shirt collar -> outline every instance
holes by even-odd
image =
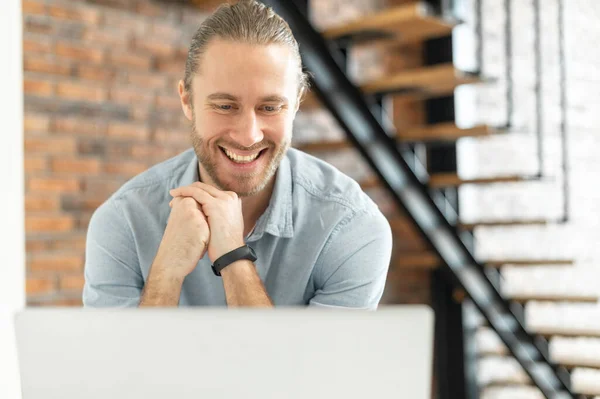
[[[293,237],[293,225],[292,214],[293,210],[292,195],[292,179],[290,162],[286,154],[283,158],[279,166],[275,176],[275,181],[272,194],[267,208],[264,213],[260,216],[254,229],[248,238],[248,241],[257,241],[266,233],[279,237],[285,238],[289,238]],[[189,185],[199,180],[198,161],[197,156],[194,154],[191,161],[184,171],[180,178],[177,187]]]

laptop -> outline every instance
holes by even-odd
[[[430,399],[433,343],[433,313],[426,305],[382,307],[376,312],[302,308],[279,308],[275,310],[202,308],[160,309],[26,309],[16,315],[15,324],[23,399],[77,399],[136,398],[145,399],[188,398],[233,399],[275,398],[279,399],[340,398],[348,399],[381,398]]]

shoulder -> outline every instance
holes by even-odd
[[[296,149],[291,148],[288,152],[288,158],[290,162],[293,183],[295,188],[302,190],[307,200],[313,202],[337,204],[341,208],[345,209],[346,213],[353,214],[365,212],[380,213],[377,204],[365,193],[357,182],[329,163]]]
[[[114,193],[112,198],[116,200],[121,199],[138,191],[146,189],[164,189],[171,186],[175,180],[181,177],[195,157],[194,149],[190,149],[174,157],[153,166],[147,170],[129,180]]]

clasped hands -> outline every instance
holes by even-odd
[[[244,245],[244,225],[241,200],[236,193],[229,191],[223,191],[202,182],[196,182],[188,186],[184,186],[174,189],[168,193],[175,198],[170,202],[171,212],[154,264],[166,273],[174,278],[183,278],[193,271],[199,261],[207,252],[212,263],[221,256]]]

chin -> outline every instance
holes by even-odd
[[[251,178],[246,178],[244,182],[237,181],[224,183],[222,186],[222,190],[235,192],[240,198],[245,197],[249,197],[257,194],[261,192],[267,185],[268,181],[264,177],[260,178],[253,177]]]

